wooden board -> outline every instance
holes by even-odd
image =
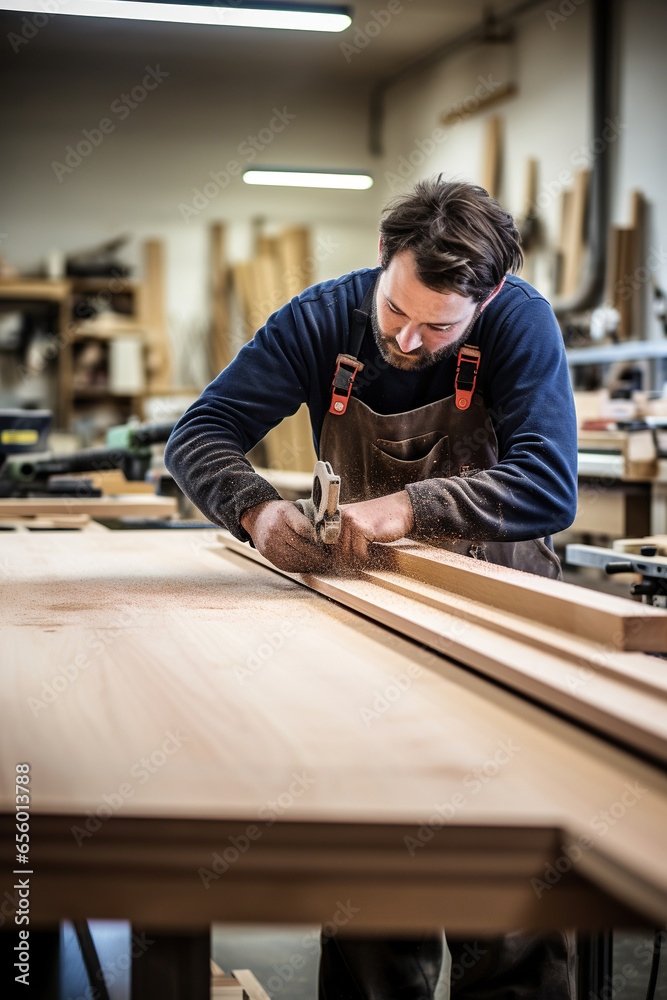
[[[482,170],[482,185],[492,198],[496,199],[499,197],[501,173],[502,139],[502,122],[500,117],[492,116],[487,119],[485,126],[484,148]]]
[[[143,280],[139,288],[140,320],[145,329],[147,345],[147,389],[154,394],[171,385],[172,375],[171,348],[167,331],[165,295],[165,274],[164,243],[160,240],[147,240],[144,244],[144,271]]]
[[[616,653],[611,643],[585,642],[559,630],[538,625],[516,613],[512,616],[495,611],[491,606],[442,593],[442,588],[419,583],[404,574],[368,572],[348,577],[284,574],[457,661],[534,698],[544,704],[660,760],[667,761],[667,686],[664,682],[663,663],[646,656]],[[219,537],[232,550],[271,569],[270,565],[260,554],[226,534]]]
[[[201,926],[214,921],[325,922],[347,898],[356,909],[350,928],[393,932],[447,926],[455,933],[489,933],[520,927],[623,925],[667,919],[667,866],[663,832],[667,823],[667,777],[662,770],[378,625],[234,554],[222,559],[212,532],[150,532],[12,536],[3,541],[0,581],[0,708],[4,722],[0,735],[0,855],[5,873],[13,866],[14,761],[31,761],[31,844],[36,875],[31,890],[31,927],[58,918],[96,917],[130,919],[145,926]],[[557,864],[566,870],[549,888],[544,878]],[[214,873],[227,851],[228,869]],[[570,871],[565,848],[577,858]],[[613,810],[614,823],[599,818]]]
[[[445,125],[456,125],[472,116],[486,111],[491,107],[518,95],[518,87],[513,82],[507,82],[496,87],[492,93],[477,99],[473,110],[463,109],[460,103],[441,115],[441,122]]]
[[[581,280],[585,242],[584,232],[587,213],[587,205],[590,176],[590,170],[581,170],[575,176],[574,187],[569,201],[564,195],[564,225],[562,237],[563,265],[561,293],[568,297],[574,295],[578,288]]]
[[[90,515],[86,514],[60,514],[47,517],[30,515],[21,517],[10,517],[0,514],[0,530],[81,530],[91,524]]]
[[[485,604],[591,640],[611,645],[618,649],[667,652],[667,612],[642,604],[490,563],[486,563],[430,546],[400,542],[384,548],[387,565],[407,575]]]
[[[92,517],[110,518],[147,516],[168,517],[177,512],[177,502],[174,498],[131,494],[105,497],[81,499],[75,498],[0,498],[0,517],[29,515],[72,514],[88,514]]]
[[[657,548],[657,556],[667,556],[667,535],[647,535],[641,537],[631,538],[619,538],[613,541],[613,548],[618,551],[640,554],[642,546],[649,545],[655,545]]]
[[[644,314],[646,281],[642,279],[642,269],[646,269],[647,239],[647,207],[645,199],[640,191],[634,190],[631,196],[631,226],[634,234],[633,241],[633,251],[632,270],[630,275],[631,307],[631,327],[633,336],[639,339],[647,336],[644,323]]]
[[[214,378],[228,365],[232,358],[229,306],[229,289],[231,274],[226,256],[226,226],[221,223],[214,223],[210,229],[211,269],[210,285],[212,317],[210,345],[211,363],[211,373]]]
[[[106,469],[95,472],[87,472],[79,474],[73,474],[71,478],[87,479],[92,480],[94,488],[101,489],[104,495],[112,495],[143,494],[155,497],[155,484],[142,480],[127,480],[121,469]]]
[[[0,279],[0,299],[59,301],[67,301],[71,293],[71,281],[67,279],[34,279],[17,277],[17,278]]]
[[[612,538],[629,534],[649,532],[651,523],[651,497],[648,489],[642,488],[641,484],[635,485],[629,483],[625,485],[607,486],[601,491],[593,479],[592,488],[587,486],[586,480],[582,479],[580,485],[577,512],[574,522],[568,531]]]

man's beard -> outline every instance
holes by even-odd
[[[407,354],[403,354],[395,344],[395,338],[385,336],[380,329],[378,320],[376,299],[374,296],[371,314],[372,329],[378,349],[383,359],[396,368],[409,371],[420,371],[440,362],[457,353],[460,347],[464,344],[469,333],[480,315],[480,305],[476,307],[472,320],[461,335],[456,339],[435,352],[429,351],[422,346],[418,349]]]

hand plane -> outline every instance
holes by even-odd
[[[314,471],[312,493],[310,498],[295,501],[296,505],[307,518],[313,523],[317,540],[329,544],[335,543],[339,537],[341,524],[341,515],[339,506],[340,478],[334,474],[329,462],[319,461],[315,464]]]

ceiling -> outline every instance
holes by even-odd
[[[57,65],[65,75],[76,59],[76,71],[93,73],[101,61],[114,63],[125,58],[165,59],[203,75],[232,76],[239,82],[295,75],[343,85],[374,82],[480,22],[486,9],[506,10],[507,2],[491,5],[483,0],[356,0],[352,4],[353,26],[339,34],[169,24],[61,15],[51,16],[48,23],[14,54],[5,53],[5,72],[18,77],[33,76],[40,67],[52,71]],[[21,34],[22,18],[35,16],[1,11],[0,27],[5,38],[12,32]],[[390,19],[376,34],[374,11],[386,22],[392,8]],[[364,28],[371,23],[370,34]]]

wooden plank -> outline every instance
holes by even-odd
[[[633,252],[631,283],[631,327],[633,336],[643,340],[646,336],[644,321],[644,310],[646,298],[646,281],[641,279],[642,269],[646,267],[647,237],[647,208],[645,199],[640,191],[634,190],[631,196],[631,227],[633,231]]]
[[[12,278],[10,279],[0,279],[0,299],[34,300],[53,301],[65,301],[69,298],[71,291],[71,280],[65,279],[44,279]]]
[[[162,387],[169,386],[172,379],[171,351],[167,331],[165,293],[165,276],[164,245],[161,240],[147,240],[144,244],[144,269],[143,280],[139,288],[139,312],[141,321],[145,328],[147,344],[147,389],[154,393],[161,391]]]
[[[256,294],[254,282],[254,272],[250,262],[239,262],[232,265],[233,287],[236,298],[243,320],[246,341],[251,339],[256,331],[255,327],[251,326],[249,318],[256,300]]]
[[[563,664],[563,675],[567,686],[573,689],[580,688],[594,679],[594,674],[604,674],[660,699],[667,699],[667,673],[661,660],[644,654],[617,651],[611,645],[606,646],[527,619],[516,613],[501,612],[479,602],[453,595],[439,588],[422,583],[416,586],[414,580],[397,573],[370,570],[362,573],[362,577],[383,587],[456,616],[458,620],[470,621],[503,634],[522,640],[526,644],[571,661],[584,671],[571,671]]]
[[[476,100],[475,107],[471,110],[465,109],[459,104],[441,115],[441,123],[445,125],[455,125],[472,116],[487,111],[489,108],[518,95],[518,89],[515,83],[509,82],[495,88],[493,92]]]
[[[210,346],[212,376],[214,377],[225,368],[232,358],[231,336],[229,310],[229,289],[231,274],[226,257],[226,226],[221,223],[215,223],[210,228],[211,275],[210,280],[212,311],[212,320]]]
[[[233,975],[243,987],[251,1000],[271,1000],[271,999],[250,969],[237,969],[233,971]]]
[[[667,920],[667,861],[663,848],[667,811],[667,776],[665,772],[489,681],[243,558],[221,558],[212,532],[140,532],[10,537],[3,541],[0,620],[3,664],[0,674],[0,767],[0,858],[9,865],[14,806],[10,780],[15,761],[31,760],[31,845],[37,872],[30,912],[36,922],[85,916],[94,897],[97,915],[159,926],[199,926],[211,921],[326,922],[341,898],[359,908],[353,927],[396,931],[448,924],[454,931],[491,932],[518,927],[570,926],[574,911],[580,927],[613,918]],[[530,882],[563,857],[563,848],[586,835],[590,842],[571,871],[539,898]],[[252,824],[260,834],[205,891],[199,873],[247,833]],[[620,803],[628,788],[639,788],[616,822],[603,826],[595,819]],[[409,853],[405,842],[424,827],[424,847]],[[161,749],[169,732],[180,745]],[[266,809],[281,801],[275,823]],[[84,826],[101,808],[99,824]],[[85,831],[78,844],[72,826]],[[303,795],[293,781],[304,778]]]
[[[590,176],[590,170],[581,170],[575,176],[571,205],[568,206],[567,227],[563,235],[563,248],[564,258],[562,294],[569,297],[577,291],[581,280],[585,243],[584,233],[587,215],[587,205]]]
[[[635,239],[636,235],[633,229],[629,227],[617,227],[616,232],[618,243],[618,258],[617,262],[618,270],[614,305],[618,309],[620,316],[618,335],[620,339],[630,339],[633,335],[633,295],[631,283],[633,278],[635,251]]]
[[[538,171],[539,167],[537,158],[532,157],[526,158],[525,171],[524,204],[521,221],[519,226],[524,258],[523,268],[521,274],[524,279],[531,283],[534,279],[535,261],[535,251],[541,241],[540,225],[537,202]]]
[[[313,267],[314,263],[310,246],[310,230],[306,227],[291,227],[281,232],[277,245],[277,252],[281,267],[284,296],[284,301],[288,301],[311,285],[315,279]]]
[[[0,516],[0,529],[4,530],[13,529],[55,530],[59,529],[78,530],[85,528],[90,522],[90,516],[86,514],[62,514],[49,517],[32,516],[14,517]]]
[[[482,171],[482,187],[486,189],[491,197],[495,199],[499,198],[501,163],[501,119],[497,116],[492,116],[485,122],[485,132]]]
[[[594,641],[611,644],[620,649],[659,652],[667,651],[667,613],[653,607],[509,568],[482,562],[439,548],[400,542],[384,547],[388,566],[424,582],[431,583],[455,593],[508,612],[520,612],[522,616]]]
[[[605,487],[602,491],[594,483],[589,489],[586,479],[581,479],[576,517],[569,531],[613,538],[630,534],[645,533],[650,530],[650,493],[639,485],[631,484]]]
[[[641,554],[641,548],[646,545],[655,545],[657,548],[657,556],[667,556],[667,535],[647,535],[641,537],[631,538],[618,538],[613,541],[613,549],[617,551]]]
[[[610,644],[581,647],[582,659],[572,659],[573,647],[556,640],[550,644],[548,632],[527,628],[530,642],[521,633],[520,622],[508,623],[498,629],[499,618],[490,611],[486,625],[479,624],[479,616],[464,613],[466,606],[448,608],[446,601],[433,601],[428,590],[420,601],[410,589],[410,580],[384,582],[372,572],[350,578],[285,575],[427,646],[539,700],[547,705],[663,761],[667,760],[667,709],[664,686],[649,665],[636,660],[626,666],[622,660],[609,661]],[[226,534],[219,536],[230,549],[267,567],[273,567],[256,552]]]
[[[142,494],[155,497],[155,485],[144,480],[127,480],[121,469],[109,469],[95,472],[89,472],[78,474],[73,474],[71,478],[76,479],[92,480],[94,488],[101,489],[103,494],[107,496],[112,496],[132,494]]]
[[[177,513],[177,503],[174,498],[151,495],[132,494],[95,498],[48,498],[44,497],[18,498],[0,498],[0,517],[63,514],[87,514],[93,517],[110,518],[146,516],[168,517]]]

